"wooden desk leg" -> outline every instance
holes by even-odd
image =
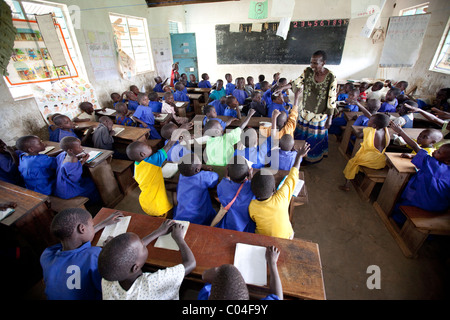
[[[352,131],[352,126],[355,121],[352,120],[347,122],[346,128],[343,134],[341,143],[339,147],[338,148],[341,153],[346,157],[348,158],[347,152],[350,139]]]
[[[196,115],[201,115],[202,113],[202,112],[198,99],[194,99],[192,100],[194,104],[194,111]]]
[[[112,208],[116,205],[123,199],[123,195],[121,192],[108,159],[96,166],[89,168],[90,173],[93,180],[96,185],[102,199],[106,207]]]
[[[402,238],[404,245],[399,245],[406,257],[415,257],[420,248],[428,237],[428,233],[419,231],[414,225],[410,219],[408,218],[402,228],[400,232],[400,237]]]

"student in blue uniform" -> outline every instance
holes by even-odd
[[[386,93],[385,102],[382,103],[380,108],[378,112],[396,112],[396,108],[398,105],[398,101],[396,98],[400,93],[400,89],[394,87],[394,88],[391,89]]]
[[[19,157],[22,152],[17,150],[17,151],[12,147],[7,146],[0,138],[0,180],[20,186],[24,186],[23,180],[18,169],[19,163]]]
[[[413,206],[418,207],[424,210],[436,212],[444,212],[450,209],[450,144],[445,144],[433,152],[431,156],[406,134],[401,127],[391,122],[390,127],[403,138],[408,145],[412,147],[416,154],[411,162],[419,169],[417,173],[411,177],[394,209],[393,219],[401,226],[406,220],[405,216],[399,211],[399,206]]]
[[[255,90],[262,90],[262,86],[261,86],[263,81],[265,81],[265,76],[261,74],[261,75],[258,76],[258,83],[256,83],[255,88]]]
[[[210,82],[209,81],[209,75],[207,73],[203,73],[201,76],[202,79],[203,80],[198,83],[198,88],[210,88],[212,87]]]
[[[50,137],[50,141],[56,142],[60,142],[63,137],[67,136],[78,137],[74,131],[74,129],[73,131],[74,125],[70,118],[64,115],[57,115],[52,118],[53,122],[56,127],[56,129]]]
[[[177,200],[178,204],[174,216],[174,220],[181,220],[203,225],[210,225],[216,214],[216,212],[212,206],[209,189],[216,187],[219,177],[217,173],[211,171],[207,171],[208,167],[203,166],[199,158],[194,152],[183,157],[179,164],[179,168],[180,174],[177,189]]]
[[[110,96],[113,103],[113,107],[114,107],[120,102],[124,102],[124,100],[123,100],[121,95],[119,93],[115,92],[110,95]]]
[[[270,159],[276,163],[271,163],[271,168],[281,170],[285,170],[290,171],[294,164],[296,159],[297,153],[293,148],[295,142],[293,136],[289,134],[284,134],[279,141],[279,148],[271,150],[271,155]]]
[[[258,139],[258,135],[255,129],[249,128],[241,133],[241,140],[236,149],[234,155],[236,156],[240,156],[251,162],[252,168],[259,169],[265,166],[265,159],[267,155],[268,150],[268,139],[265,139],[259,146]]]
[[[271,98],[272,103],[271,104],[267,106],[267,117],[272,117],[272,114],[275,109],[279,110],[281,112],[285,112],[287,115],[288,113],[284,106],[285,104],[284,100],[283,99],[282,93],[274,93]]]
[[[149,101],[149,105],[148,105],[152,110],[152,112],[157,113],[161,113],[162,105],[162,103],[158,100],[160,99],[158,93],[154,91],[148,94]],[[162,90],[161,92],[163,92]]]
[[[129,110],[134,111],[138,109],[139,103],[137,99],[137,95],[133,92],[132,91],[128,91],[125,93],[127,101],[127,106]]]
[[[150,129],[150,139],[161,139],[161,137],[157,130],[154,128],[155,120],[152,109],[148,107],[149,99],[147,95],[141,93],[138,97],[139,101],[139,105],[132,117],[135,121],[139,123],[139,127],[148,128]]]
[[[65,151],[56,156],[57,166],[57,175],[54,195],[63,199],[70,199],[78,196],[87,197],[92,203],[96,203],[100,202],[100,196],[96,187],[92,179],[87,176],[83,176],[83,166],[87,161],[89,156],[85,153],[83,148],[79,139],[74,137],[64,137],[60,143],[60,147]]]
[[[358,89],[354,89],[348,93],[348,97],[345,102],[349,103],[341,108],[344,110],[340,111],[340,115],[336,116],[332,121],[332,124],[328,130],[328,133],[331,134],[341,135],[342,131],[341,126],[346,126],[347,122],[344,116],[345,111],[346,112],[357,112],[359,111],[359,107],[353,102],[358,100],[356,99],[358,98],[360,93]]]
[[[181,101],[188,102],[188,106],[187,109],[189,112],[190,108],[190,100],[187,94],[184,92],[185,88],[184,83],[183,85],[182,81],[180,81],[175,84],[175,90],[176,90],[173,94],[174,101]]]
[[[232,74],[228,73],[225,76],[226,82],[227,80],[226,89],[226,95],[232,95],[232,94],[236,87],[234,83],[232,82],[233,80]]]
[[[230,116],[239,119],[241,119],[241,113],[239,107],[239,103],[235,96],[227,96],[226,101],[227,107],[224,111],[224,116]]]
[[[367,99],[367,104],[366,108],[368,112],[372,115],[373,115],[379,111],[381,104],[380,100],[376,99],[369,99],[368,101]],[[358,126],[367,126],[369,119],[365,114],[364,114],[357,117],[353,125]],[[357,104],[359,109],[361,109],[361,105],[359,102],[355,104]]]
[[[129,114],[128,109],[126,103],[120,102],[118,103],[117,103],[115,107],[116,113],[115,120],[117,125],[130,126],[136,127],[136,124],[131,118],[128,114]]]
[[[101,247],[94,246],[90,245],[96,233],[106,226],[118,222],[118,218],[124,216],[117,211],[101,222],[94,226],[91,214],[86,210],[79,208],[67,208],[57,214],[53,219],[50,229],[53,235],[59,240],[58,244],[49,247],[45,249],[40,258],[40,263],[43,270],[43,279],[45,286],[45,293],[48,300],[102,300],[101,277],[98,271],[98,257],[102,249]]]
[[[354,88],[353,84],[351,83],[347,83],[343,86],[343,90],[339,92],[336,100],[339,101],[344,101],[348,98],[350,93]]]
[[[214,100],[209,102],[208,104],[214,107],[218,116],[223,116],[226,108],[227,108],[226,99],[227,99],[225,95],[218,100]]]
[[[232,94],[238,101],[240,105],[243,105],[248,97],[248,95],[246,91],[245,90],[245,80],[243,77],[239,77],[238,79],[237,77],[237,85],[235,90],[233,90]]]
[[[224,131],[228,125],[229,126],[233,121],[239,120],[235,118],[231,118],[226,122],[216,117],[218,116],[214,106],[210,105],[205,105],[204,107],[204,111],[205,117],[203,120],[203,126],[206,125],[207,122],[211,120],[217,120],[222,125],[223,129]]]
[[[246,232],[254,233],[256,225],[249,215],[248,210],[249,205],[254,196],[251,187],[251,180],[252,169],[250,169],[245,158],[241,156],[234,156],[226,168],[226,174],[217,187],[217,193],[220,203],[224,208],[237,196],[230,208],[225,215],[216,226],[220,228]]]
[[[185,135],[183,135],[183,140],[184,140],[183,144],[190,140],[190,135],[188,131],[192,129],[193,125],[191,122],[184,124],[179,127],[173,122],[169,122],[161,128],[161,136],[166,140],[164,145],[167,145],[172,138],[173,132],[178,129],[186,130]],[[167,151],[167,161],[172,162],[179,162],[184,155],[192,153],[192,151],[185,145],[181,145],[180,141],[176,141],[174,145]]]
[[[154,78],[156,84],[155,85],[153,89],[154,92],[164,92],[163,89],[163,88],[166,83],[168,79],[168,78],[163,82],[161,77],[159,76],[158,76]]]
[[[16,143],[16,148],[23,152],[19,157],[19,170],[24,180],[26,188],[46,195],[51,195],[54,191],[54,187],[56,180],[56,171],[57,165],[56,158],[39,153],[45,150],[46,146],[40,138],[36,136],[25,136],[18,139]]]
[[[269,82],[265,81],[264,80],[261,84],[262,98],[264,102],[265,102],[267,107],[272,103],[272,90],[271,90]]]

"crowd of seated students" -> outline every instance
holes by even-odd
[[[54,195],[65,199],[84,195],[92,201],[99,201],[98,190],[82,169],[88,158],[82,147],[90,139],[96,148],[113,150],[116,156],[121,157],[114,148],[113,124],[150,128],[150,139],[163,139],[164,147],[158,149],[143,141],[131,142],[126,149],[126,158],[134,162],[134,177],[140,189],[139,203],[146,214],[215,227],[288,239],[295,236],[287,211],[298,179],[300,164],[309,151],[309,143],[300,148],[295,147],[294,132],[297,126],[300,91],[291,105],[288,92],[277,93],[277,89],[288,82],[276,72],[272,85],[261,74],[256,85],[252,77],[237,77],[234,84],[232,74],[225,74],[226,86],[221,78],[211,85],[207,72],[201,75],[202,80],[197,83],[195,75],[174,75],[172,88],[158,76],[154,79],[156,84],[149,94],[140,92],[136,85],[121,94],[111,93],[111,99],[116,112],[115,120],[103,115],[96,129],[77,131],[75,123],[96,120],[92,104],[80,104],[82,115],[71,119],[64,115],[55,114],[49,117],[49,133],[51,141],[59,142],[63,152],[56,156],[41,154],[47,145],[38,137],[29,135],[19,138],[15,147],[9,147],[0,140],[1,179],[47,195]],[[82,209],[67,209],[55,216],[50,230],[61,242],[44,250],[41,260],[48,299],[178,299],[181,282],[196,266],[195,258],[182,236],[182,226],[170,219],[162,220],[160,228],[142,239],[132,233],[126,233],[108,241],[103,248],[90,246],[96,231],[119,220],[120,213],[114,214],[94,227],[90,213]],[[415,154],[407,155],[420,170],[416,177],[410,180],[399,203],[413,205],[432,211],[449,209],[449,184],[450,144],[435,146],[449,134],[447,126],[450,119],[448,89],[438,91],[435,104],[420,108],[417,99],[406,96],[407,82],[401,81],[394,85],[377,82],[373,84],[363,83],[357,88],[349,82],[337,96],[337,101],[344,101],[341,113],[335,116],[333,123],[337,135],[346,123],[342,113],[348,111],[362,111],[355,123],[365,126],[362,147],[344,170],[345,182],[339,189],[347,191],[361,165],[379,169],[386,165],[384,153],[390,142],[388,126],[404,138]],[[248,299],[248,290],[236,268],[228,265],[205,271],[203,278],[206,283],[198,299]],[[209,99],[203,107],[204,117],[200,124],[206,142],[202,154],[194,153],[191,143],[192,118],[177,116],[175,101],[189,101],[185,88],[211,88]],[[182,264],[153,273],[143,272],[142,267],[147,257],[146,246],[159,236],[170,232],[180,249]],[[276,266],[279,250],[273,246],[267,249],[270,277],[279,280],[271,283],[269,299],[283,299],[283,293]],[[166,161],[178,163],[179,175],[176,201],[171,201],[165,186],[162,168]],[[416,141],[412,141],[401,128],[412,127],[415,113],[419,113],[443,129],[425,129]],[[81,291],[67,288],[67,268],[74,264],[80,266]],[[270,126],[264,135],[247,126],[252,116],[269,118]],[[285,170],[286,176],[282,185],[276,186],[273,171],[268,169]],[[438,180],[436,187],[425,190],[421,184],[428,179]],[[225,176],[220,179],[213,166],[225,166]],[[169,114],[160,124],[154,119],[162,114]],[[225,214],[216,222],[217,216],[226,206]],[[216,190],[216,197],[210,197],[210,190]],[[394,112],[400,115],[393,117],[386,115]],[[401,214],[397,213],[397,221],[402,221]],[[224,121],[219,116],[231,116]],[[231,125],[239,120],[239,125]]]

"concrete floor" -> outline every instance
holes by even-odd
[[[425,242],[416,259],[406,258],[370,203],[361,200],[353,188],[348,193],[338,189],[338,185],[343,183],[344,178],[342,172],[347,162],[338,150],[335,136],[330,136],[329,157],[318,164],[303,167],[309,200],[308,204],[296,208],[294,220],[295,237],[318,243],[322,262],[326,296],[328,300],[423,300],[434,299],[441,300],[450,298],[450,237],[434,237]],[[115,207],[116,209],[139,213],[143,213],[138,202],[139,189],[137,188]],[[381,274],[381,289],[367,289],[366,282],[369,276],[366,269],[372,265],[379,266]],[[24,298],[44,299],[42,284],[37,284]],[[182,290],[180,299],[195,299],[197,292],[190,290]]]

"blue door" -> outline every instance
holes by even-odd
[[[189,82],[189,75],[194,74],[198,83],[199,79],[198,74],[197,59],[196,40],[195,33],[180,33],[178,34],[171,34],[171,41],[173,61],[174,63],[179,62],[179,71],[180,75],[184,73],[186,74]]]

